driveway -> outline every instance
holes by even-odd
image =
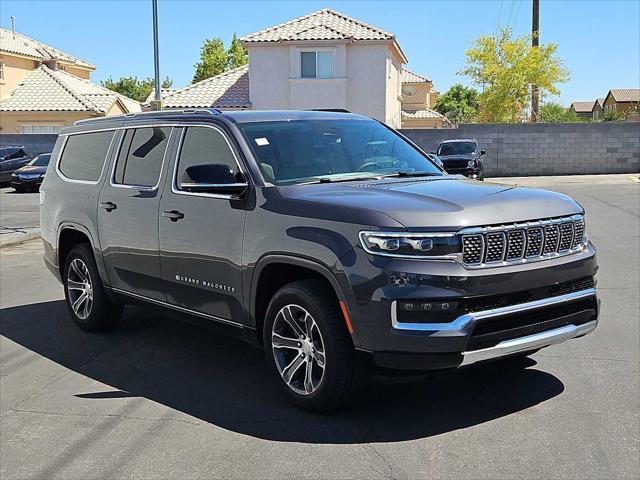
[[[115,331],[105,334],[87,334],[74,327],[65,310],[62,288],[43,266],[39,240],[0,250],[0,361],[2,368],[0,391],[0,475],[2,479],[218,478],[363,478],[454,478],[640,478],[640,359],[639,298],[640,186],[622,177],[610,180],[589,177],[578,181],[508,179],[517,183],[531,182],[572,195],[587,208],[587,231],[597,246],[601,268],[597,281],[603,305],[599,328],[589,336],[543,350],[520,363],[497,363],[463,369],[409,385],[371,386],[357,404],[331,415],[310,415],[287,405],[268,377],[261,352],[235,340],[167,319],[147,309],[127,308],[124,320]]]

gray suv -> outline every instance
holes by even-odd
[[[597,326],[599,306],[595,288],[596,252],[586,235],[583,208],[568,196],[551,192],[475,181],[447,174],[412,142],[383,124],[356,114],[328,112],[264,111],[223,112],[208,110],[158,112],[78,122],[60,133],[41,190],[41,227],[47,266],[63,284],[70,315],[80,328],[92,331],[109,329],[119,321],[125,304],[139,304],[235,334],[264,349],[266,361],[276,381],[294,404],[310,411],[330,410],[348,401],[371,373],[406,376],[431,370],[452,369],[482,361],[525,356],[541,348],[589,333]]]

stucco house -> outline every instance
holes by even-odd
[[[407,71],[402,67],[408,61],[394,34],[330,9],[323,9],[243,37],[240,42],[248,49],[249,61],[247,65],[171,92],[163,98],[165,108],[191,108],[198,107],[263,109],[343,109],[373,117],[397,128],[409,120],[416,125],[433,126],[445,123],[446,119],[431,109],[437,95],[430,80]],[[407,83],[416,94],[403,95],[403,78],[409,78]],[[408,113],[402,114],[406,105]]]
[[[0,29],[0,133],[56,133],[64,126],[69,125],[78,120],[100,116],[123,114],[141,111],[140,103],[93,83],[89,80],[91,72],[95,70],[95,66],[81,59],[12,30]]]

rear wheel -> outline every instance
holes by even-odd
[[[272,373],[284,393],[293,404],[305,410],[318,412],[332,410],[348,402],[365,383],[365,370],[356,362],[353,345],[335,298],[324,283],[316,280],[309,280],[292,283],[282,288],[274,295],[267,311],[263,335],[266,359]]]
[[[110,329],[119,322],[123,309],[122,305],[110,301],[106,295],[95,261],[90,245],[83,243],[75,246],[69,253],[66,259],[63,273],[66,301],[69,313],[74,321],[81,329],[89,331],[98,331]]]

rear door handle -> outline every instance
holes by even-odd
[[[112,212],[111,211],[116,209],[117,207],[117,205],[115,203],[111,202],[102,202],[101,204],[100,202],[100,207],[104,209],[108,212]]]
[[[183,213],[176,210],[172,210],[170,211],[163,211],[162,214],[163,217],[168,217],[172,222],[176,222],[181,219],[185,217]]]

